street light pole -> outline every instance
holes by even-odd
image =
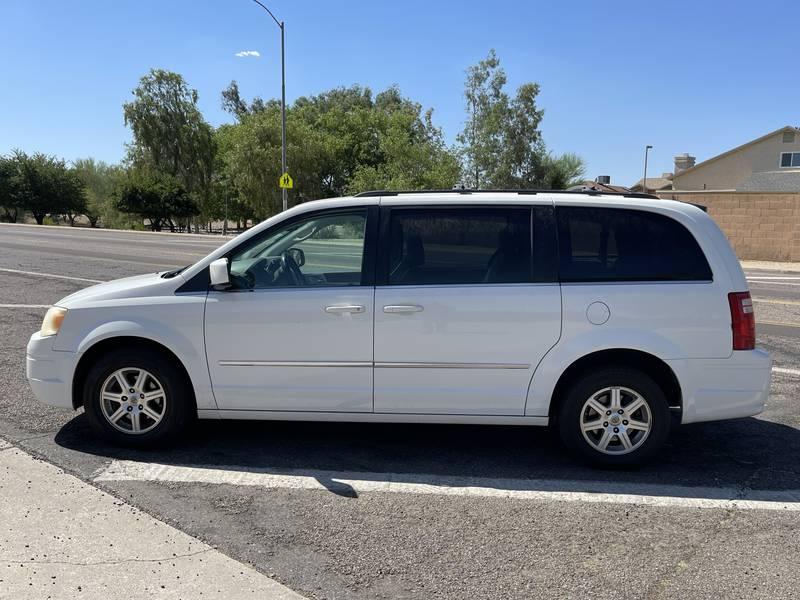
[[[282,129],[281,133],[282,139],[282,167],[281,174],[288,172],[287,171],[286,140],[286,117],[285,108],[286,104],[285,97],[285,62],[284,43],[285,25],[282,20],[280,23],[281,35],[281,109]],[[288,195],[286,187],[282,188],[282,206],[284,212],[288,207]]]
[[[263,3],[258,0],[252,0],[266,11],[281,30],[281,119],[282,123],[281,128],[281,137],[282,141],[281,156],[281,174],[286,173],[287,169],[286,144],[286,115],[285,111],[286,107],[285,94],[285,46],[284,42],[285,36],[285,23],[277,19],[274,15]],[[288,209],[288,202],[287,189],[282,187],[282,207],[284,211]]]
[[[651,145],[646,145],[645,151],[644,168],[644,173],[642,182],[642,187],[643,193],[647,193],[647,184],[646,180],[647,172],[648,154],[649,150],[654,147]]]

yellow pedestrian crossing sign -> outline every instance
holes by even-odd
[[[280,188],[285,189],[293,189],[293,180],[291,176],[290,176],[288,172],[284,172],[279,179],[279,184]]]

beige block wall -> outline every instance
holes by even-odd
[[[800,261],[800,193],[788,194],[782,193],[692,192],[666,192],[658,194],[663,198],[679,200],[704,205],[729,239],[739,258],[747,260]]]

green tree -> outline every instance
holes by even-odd
[[[393,188],[452,187],[458,180],[460,169],[456,153],[445,145],[441,131],[433,125],[431,112],[423,113],[420,105],[405,98],[395,86],[375,96],[368,88],[354,87],[329,90],[318,95],[298,98],[287,110],[287,135],[289,170],[296,182],[289,199],[294,203],[312,199],[354,193],[369,188]],[[223,94],[223,107],[237,116],[238,124],[220,126],[216,134],[222,169],[240,201],[249,206],[258,220],[280,211],[281,196],[277,183],[280,173],[280,103],[273,101],[248,103],[240,98],[234,82]]]
[[[465,94],[467,118],[463,131],[458,135],[463,161],[464,182],[470,188],[544,188],[563,187],[583,172],[583,161],[573,153],[554,158],[547,150],[539,127],[545,112],[536,105],[540,87],[535,83],[525,83],[518,88],[513,98],[504,90],[508,79],[493,49],[486,58],[468,69],[465,85]]]
[[[148,74],[142,77],[137,88],[133,90],[134,99],[123,106],[125,122],[132,130],[133,140],[129,147],[129,162],[137,169],[146,169],[168,175],[178,181],[193,201],[202,209],[209,200],[212,193],[212,171],[216,149],[214,139],[213,130],[203,117],[197,106],[198,95],[196,90],[190,88],[181,75],[172,72],[153,68]]]
[[[21,208],[19,193],[19,166],[13,155],[11,156],[0,156],[0,208],[3,212],[0,216],[0,220],[15,223],[18,219]]]
[[[73,166],[76,174],[83,183],[85,189],[86,205],[84,213],[90,223],[91,227],[97,227],[100,221],[106,226],[119,220],[119,216],[114,203],[113,194],[117,181],[120,176],[120,168],[92,158],[74,160]]]
[[[120,212],[136,215],[148,221],[152,231],[160,231],[166,226],[175,231],[175,219],[187,218],[198,214],[197,207],[184,187],[175,177],[155,171],[142,170],[131,171],[120,183],[114,193],[116,207]]]
[[[72,169],[68,168],[62,159],[40,153],[29,155],[16,149],[5,161],[4,171],[7,175],[4,194],[11,206],[4,211],[15,221],[19,212],[26,211],[30,212],[38,224],[43,224],[46,215],[65,215],[72,225],[77,215],[82,214],[85,208],[85,201],[83,184]]]

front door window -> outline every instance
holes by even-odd
[[[235,287],[241,289],[255,289],[285,287],[355,286],[362,284],[366,214],[365,210],[341,213],[326,213],[297,221],[249,241],[231,256],[231,280]]]

